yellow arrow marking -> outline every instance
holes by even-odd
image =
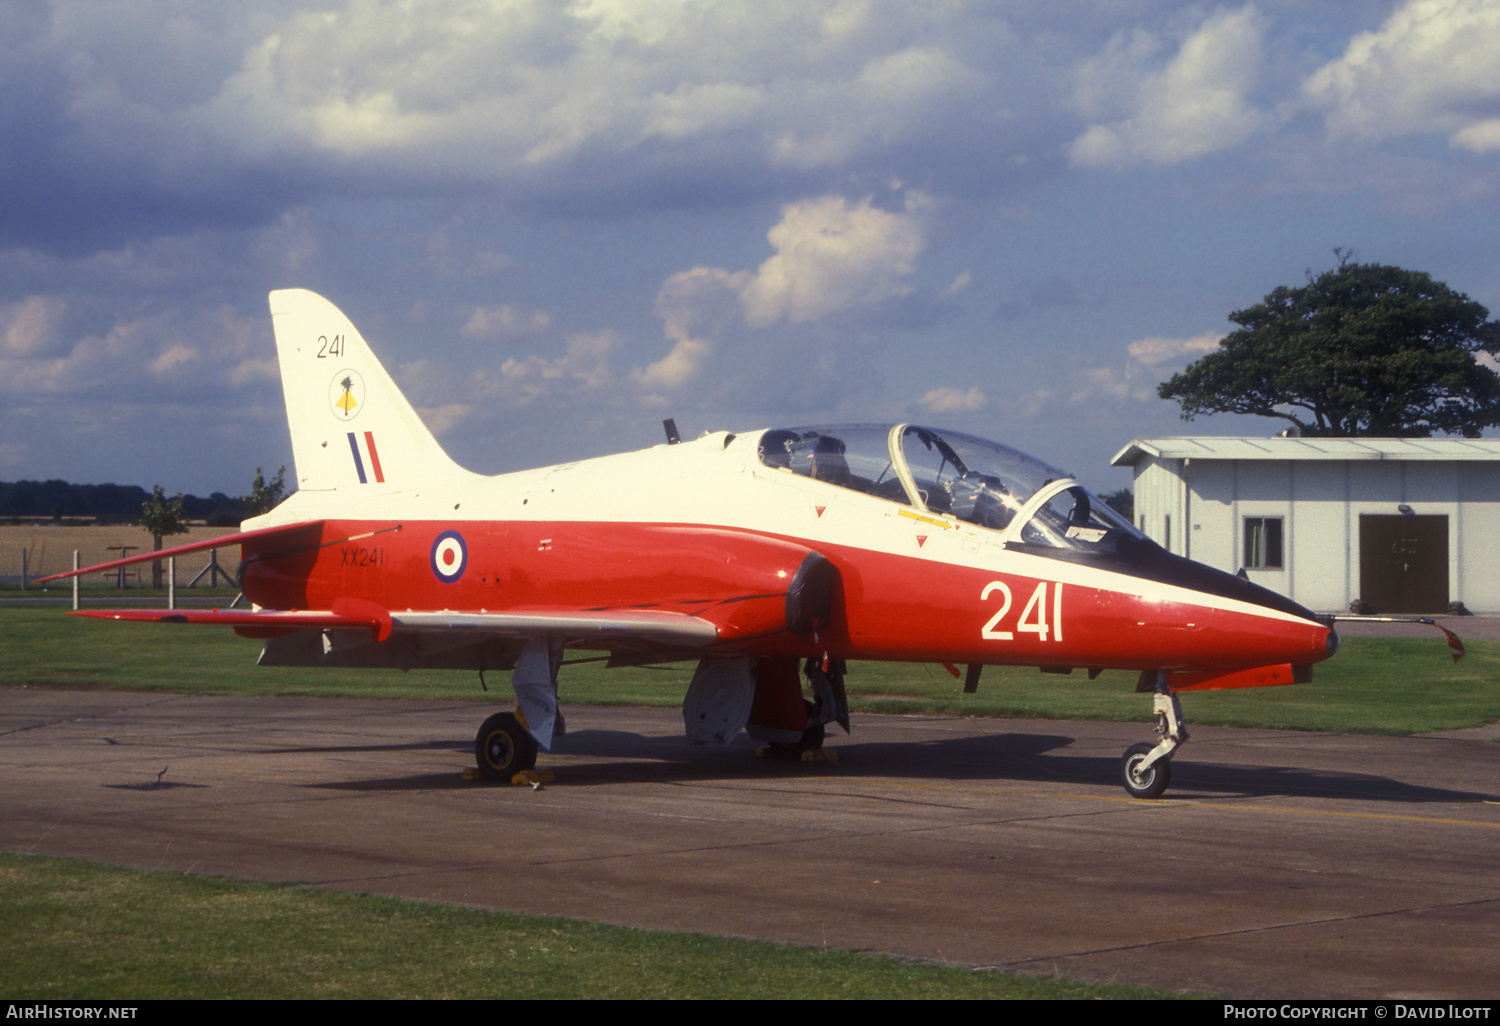
[[[899,515],[926,524],[946,530],[956,526],[946,521],[903,509],[899,511]]]

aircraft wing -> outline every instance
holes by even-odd
[[[599,610],[583,612],[514,610],[501,613],[429,612],[388,612],[374,603],[353,599],[335,600],[330,610],[166,610],[160,609],[80,610],[76,615],[103,619],[230,626],[243,636],[269,638],[301,630],[368,629],[374,641],[382,641],[394,634],[440,634],[450,636],[520,638],[553,636],[572,646],[607,648],[646,645],[701,649],[719,640],[719,629],[710,621],[690,614],[659,610]]]
[[[280,535],[292,536],[304,531],[318,527],[322,521],[304,521],[296,523],[228,534],[166,549],[149,551],[125,558],[34,579],[32,583],[39,584],[87,574],[111,570],[130,565],[161,560],[171,557],[235,545],[255,540],[265,539]]]

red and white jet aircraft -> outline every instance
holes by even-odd
[[[269,296],[299,487],[274,511],[246,522],[241,533],[89,568],[78,573],[238,543],[249,610],[97,610],[83,616],[225,625],[265,641],[261,665],[512,669],[518,709],[490,716],[478,732],[474,751],[482,775],[503,781],[530,767],[563,727],[557,711],[557,671],[565,649],[607,651],[612,665],[695,659],[699,664],[683,706],[687,733],[693,741],[723,743],[744,728],[758,741],[795,751],[818,748],[829,721],[849,727],[843,677],[846,659],[967,663],[966,690],[974,690],[984,665],[1031,665],[1049,671],[1137,669],[1158,713],[1158,742],[1131,746],[1122,760],[1123,785],[1134,797],[1156,797],[1168,786],[1171,756],[1187,737],[1175,691],[1301,682],[1339,647],[1331,622],[1266,589],[1163,551],[1067,474],[1003,445],[949,431],[907,424],[803,427],[709,434],[691,442],[494,477],[472,474],[448,459],[351,323],[331,303],[306,290],[283,290]]]

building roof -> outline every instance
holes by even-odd
[[[1111,466],[1132,466],[1147,458],[1222,460],[1320,460],[1324,461],[1371,460],[1450,461],[1500,460],[1500,439],[1409,438],[1237,437],[1199,437],[1135,438],[1112,458]]]

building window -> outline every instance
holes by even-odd
[[[1251,569],[1280,569],[1284,568],[1283,517],[1246,517],[1244,521],[1244,566]]]

